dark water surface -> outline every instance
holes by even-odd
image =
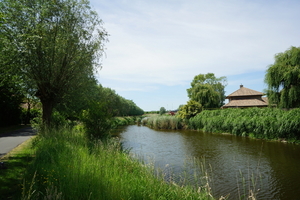
[[[230,135],[214,134],[192,131],[159,131],[153,130],[147,127],[133,125],[126,127],[119,134],[125,148],[131,148],[131,153],[138,155],[148,162],[149,160],[154,161],[157,166],[163,168],[167,165],[173,167],[175,173],[179,173],[191,158],[198,158],[205,161],[211,182],[212,194],[216,198],[230,194],[229,199],[241,199],[245,193],[249,197],[249,191],[254,189],[257,199],[270,199],[293,200],[300,199],[300,145],[296,145],[277,142],[271,142],[241,137]]]

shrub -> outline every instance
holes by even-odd
[[[91,102],[88,110],[84,110],[80,118],[84,125],[86,133],[87,133],[90,139],[95,138],[102,138],[108,136],[109,131],[112,127],[112,118],[108,111],[108,110],[105,103],[97,102]]]
[[[195,116],[202,111],[202,105],[199,103],[195,101],[191,100],[189,101],[188,101],[186,105],[182,106],[178,112],[177,116],[182,119],[190,119],[190,118]]]

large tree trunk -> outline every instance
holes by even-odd
[[[51,123],[51,119],[52,113],[54,106],[54,102],[49,99],[45,100],[41,100],[42,105],[43,109],[42,118],[43,124],[47,126],[48,127],[49,127]]]

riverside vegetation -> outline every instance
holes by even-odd
[[[172,182],[168,183],[164,181],[164,174],[155,172],[153,164],[142,164],[137,160],[129,156],[127,150],[122,150],[120,144],[116,139],[96,140],[90,141],[80,125],[74,128],[63,128],[56,130],[46,130],[35,138],[32,143],[34,150],[35,157],[25,173],[24,180],[22,186],[23,188],[21,196],[22,199],[103,199],[107,200],[112,199],[182,199],[213,199],[205,187],[183,186],[179,186]]]
[[[190,119],[179,119],[178,117],[168,116],[156,116],[143,120],[143,124],[156,129],[175,129],[186,128],[196,130],[202,130],[206,132],[221,133],[229,133],[240,136],[247,136],[254,138],[274,140],[283,140],[289,142],[299,143],[300,139],[300,109],[298,108],[290,110],[284,110],[276,108],[248,108],[246,109],[229,109],[205,110]]]

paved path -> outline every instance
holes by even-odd
[[[31,127],[26,127],[28,128],[25,128],[13,131],[8,133],[2,134],[0,136],[0,158],[19,145],[34,135],[35,135],[35,133]]]

